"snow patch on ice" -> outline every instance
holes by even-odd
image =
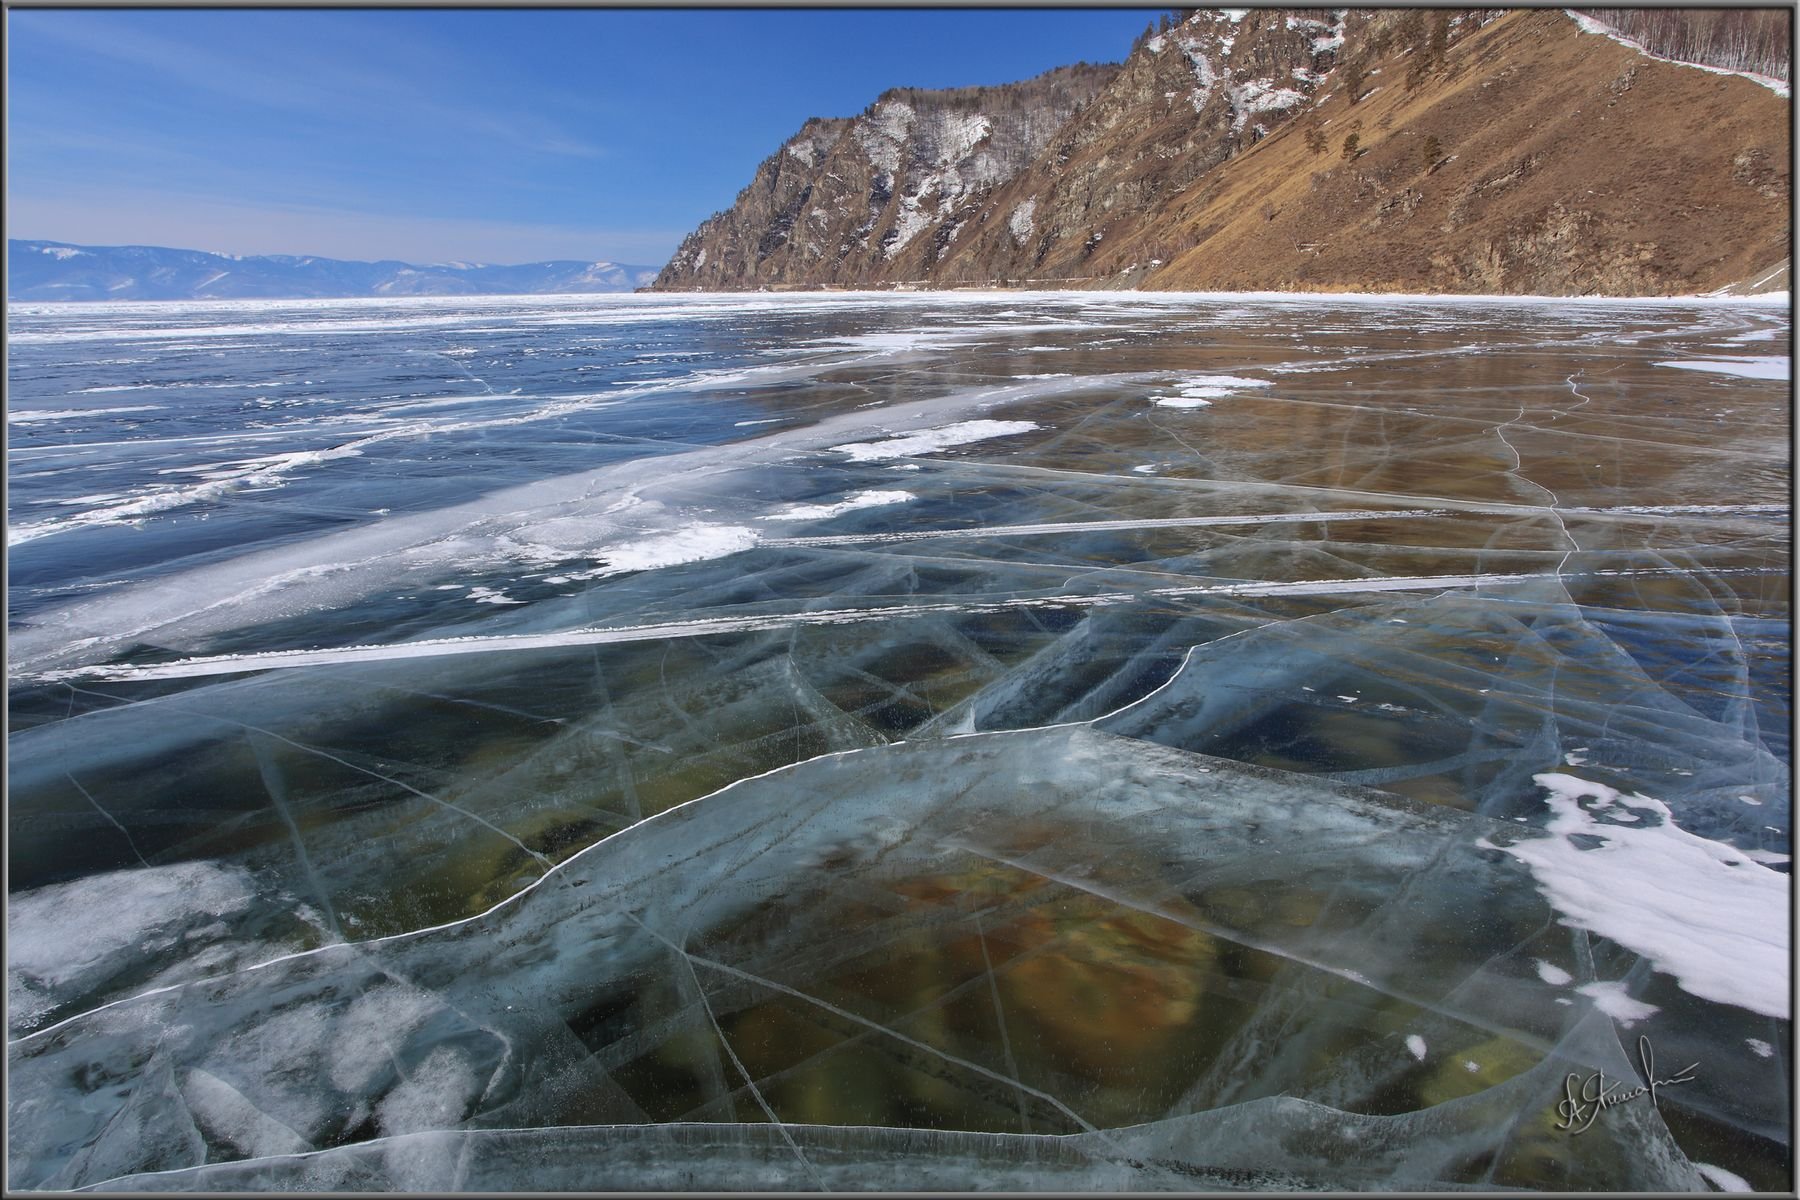
[[[378,1075],[392,1065],[391,1048],[402,1042],[444,1005],[435,996],[409,984],[376,985],[361,993],[337,1022],[328,1072],[332,1084],[348,1094],[365,1093]],[[385,1053],[370,1053],[372,1047],[380,1047]]]
[[[834,504],[814,505],[799,504],[787,506],[759,519],[766,521],[789,520],[813,520],[826,519],[857,509],[909,502],[917,498],[910,492],[894,490],[865,490],[853,494]]]
[[[561,583],[579,579],[596,579],[627,572],[649,570],[724,557],[753,548],[760,536],[749,527],[696,522],[675,530],[602,548],[595,554],[604,564],[592,570],[546,578],[546,582]]]
[[[1178,408],[1196,408],[1210,406],[1211,402],[1231,395],[1244,388],[1272,387],[1271,381],[1231,375],[1202,375],[1191,378],[1177,386],[1177,396],[1150,396],[1151,401],[1161,407]]]
[[[1757,1056],[1764,1058],[1772,1057],[1775,1048],[1769,1043],[1760,1039],[1746,1038],[1746,1043]]]
[[[470,1063],[449,1045],[440,1045],[377,1105],[377,1115],[383,1135],[401,1134],[452,1127],[462,1121],[480,1090],[480,1084]]]
[[[1427,1053],[1427,1044],[1422,1036],[1415,1034],[1411,1034],[1406,1037],[1405,1041],[1408,1049],[1417,1060],[1423,1061]]]
[[[158,486],[133,499],[107,505],[59,519],[34,522],[8,527],[8,538],[14,545],[86,526],[127,522],[195,504],[219,500],[239,489],[256,490],[282,486],[291,471],[337,459],[361,456],[363,446],[384,439],[384,435],[378,434],[328,449],[277,454],[259,458],[182,470],[178,473],[198,472],[204,482],[188,485]]]
[[[154,405],[137,405],[104,408],[43,410],[20,410],[9,412],[6,419],[11,423],[27,424],[147,411],[159,411],[161,406]]]
[[[248,1158],[303,1153],[315,1148],[296,1131],[261,1110],[237,1088],[205,1069],[196,1067],[188,1071],[182,1090],[182,1097],[198,1126],[216,1140],[226,1142]]]
[[[477,602],[498,605],[516,605],[527,603],[507,596],[503,591],[481,586],[477,586],[470,589],[468,595],[469,599]]]
[[[1694,1161],[1694,1168],[1722,1192],[1750,1192],[1754,1190],[1748,1181],[1736,1174],[1716,1165]]]
[[[1572,982],[1573,977],[1565,970],[1543,960],[1536,960],[1536,969],[1539,976],[1543,981],[1554,986],[1565,986]]]
[[[1791,378],[1791,359],[1785,355],[1776,355],[1717,360],[1665,361],[1653,365],[1680,369],[1707,372],[1754,379],[1787,380]]]
[[[52,1008],[59,992],[92,988],[156,952],[223,931],[222,921],[246,912],[258,893],[247,871],[203,860],[170,865],[117,870],[14,894],[7,904],[7,988],[10,1019],[15,1028]]]
[[[1032,431],[1041,427],[1035,422],[976,419],[935,428],[905,433],[877,442],[848,443],[831,447],[833,451],[844,453],[856,462],[915,456],[955,446]]]
[[[1596,932],[1645,957],[1691,994],[1784,1019],[1789,1016],[1788,963],[1790,940],[1787,876],[1758,863],[1740,849],[1681,830],[1662,801],[1559,773],[1541,773],[1533,779],[1548,792],[1549,838],[1524,840],[1505,848],[1530,868],[1542,892],[1567,924]],[[1594,984],[1578,989],[1601,998],[1609,985]]]
[[[1188,385],[1240,388],[1256,388],[1273,386],[1272,381],[1249,377],[1226,375],[1200,375],[1187,380]]]

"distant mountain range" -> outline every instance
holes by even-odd
[[[169,300],[247,298],[342,298],[396,296],[606,293],[628,292],[655,280],[659,267],[616,263],[562,260],[507,266],[456,262],[420,265],[396,261],[358,262],[311,256],[237,256],[153,246],[91,246],[8,239],[8,301]]]

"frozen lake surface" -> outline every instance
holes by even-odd
[[[9,1184],[14,1188],[370,1190],[663,1188],[1700,1189],[1721,1181],[1790,1190],[1790,417],[1787,307],[1744,301],[1476,301],[1011,292],[9,306]],[[1617,1104],[1581,1100],[1597,1072]]]

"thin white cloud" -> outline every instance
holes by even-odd
[[[449,128],[540,153],[589,159],[604,156],[605,149],[564,129],[537,111],[507,109],[503,90],[476,87],[481,65],[467,62],[419,37],[372,39],[334,26],[316,14],[235,12],[205,14],[208,21],[234,20],[245,46],[255,48],[255,54],[217,52],[198,36],[171,36],[148,26],[155,13],[57,11],[12,14],[12,57],[70,51],[101,57],[163,78],[176,88],[220,95],[235,104],[250,103],[312,118],[361,124],[375,119],[387,125]],[[472,103],[445,103],[442,79],[471,80],[463,90]],[[283,39],[283,31],[295,15],[307,16],[305,40]]]

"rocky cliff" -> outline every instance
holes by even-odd
[[[1789,256],[1790,138],[1788,99],[1750,80],[1658,60],[1589,30],[1562,10],[1263,10],[1197,11],[1165,33],[1143,40],[1119,68],[1079,68],[1004,88],[888,93],[859,118],[811,121],[763,166],[735,205],[691,234],[655,284],[663,289],[920,285],[1136,286],[1149,288],[1664,294],[1712,290],[1767,275]]]
[[[1035,161],[1051,138],[1116,74],[1116,66],[1078,65],[1012,85],[934,91],[904,88],[886,92],[858,118],[811,119],[759,168],[732,208],[713,217],[685,240],[657,280],[658,287],[731,288],[769,284],[846,284],[914,277],[930,269],[994,189]]]
[[[1122,247],[1148,243],[1144,257],[1171,258],[1176,248],[1151,217],[1192,184],[1252,146],[1306,108],[1337,62],[1351,17],[1343,10],[1201,10],[1171,31],[1148,39],[1130,56],[1109,87],[1059,131],[1041,156],[1008,185],[977,219],[977,226],[932,273],[933,282],[977,281],[1002,277],[1080,278],[1093,276],[1099,264],[1115,261]]]

